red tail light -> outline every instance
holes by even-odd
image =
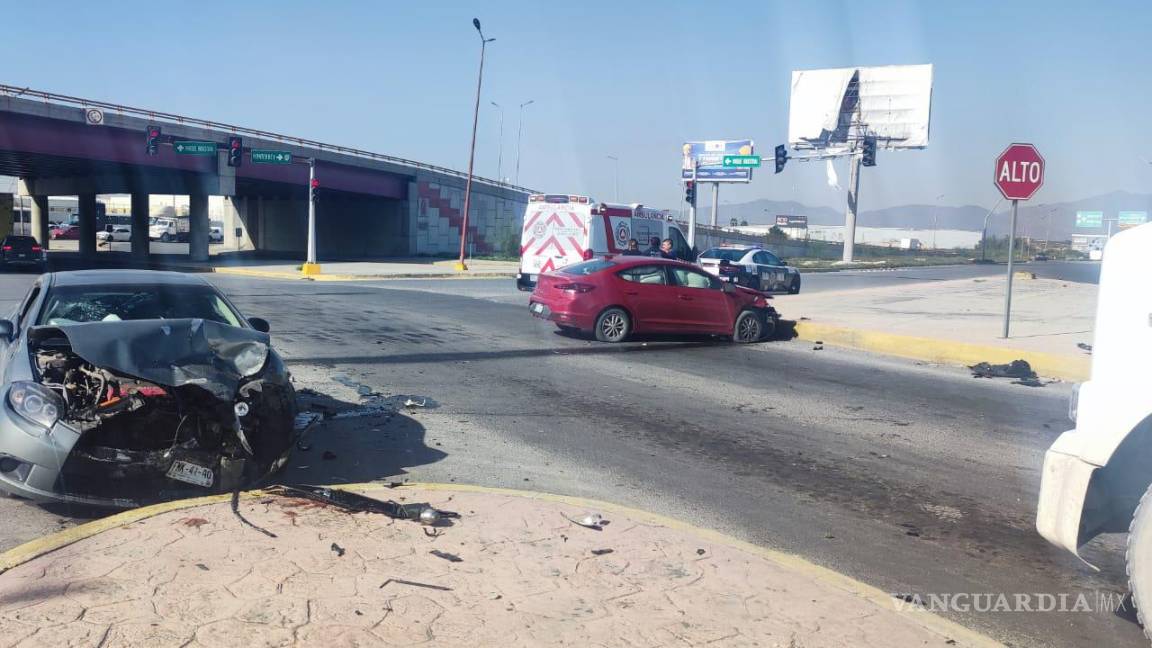
[[[31,249],[33,253],[38,253],[42,251],[42,250],[41,246],[37,245],[33,245]]]
[[[585,260],[591,260],[594,255],[593,249],[587,249],[582,252],[582,258]]]
[[[1,249],[5,252],[9,252],[13,249],[11,245],[4,245]]]
[[[592,291],[595,287],[594,285],[582,283],[566,283],[555,285],[555,288],[559,290],[569,291],[579,293],[587,293]]]

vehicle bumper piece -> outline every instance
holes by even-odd
[[[1041,485],[1037,510],[1036,527],[1041,536],[1054,545],[1063,548],[1079,557],[1078,549],[1082,538],[1082,522],[1093,475],[1099,467],[1078,457],[1049,449],[1046,453],[1042,471]]]

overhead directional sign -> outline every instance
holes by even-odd
[[[1103,226],[1103,211],[1076,211],[1075,227],[1080,228],[1099,228]]]
[[[292,161],[292,153],[288,151],[252,149],[251,152],[251,162],[261,164],[290,164]]]
[[[752,157],[754,145],[752,140],[710,140],[708,141],[686,142],[682,148],[682,181],[693,180],[693,169],[695,165],[695,179],[704,182],[750,182],[752,175],[752,166],[733,167],[724,165],[724,157]]]
[[[177,154],[192,155],[215,155],[217,151],[217,143],[208,141],[181,140],[173,142],[173,149]]]
[[[1044,168],[1044,159],[1033,145],[1017,143],[1011,145],[1002,152],[996,161],[994,181],[1006,200],[1029,200],[1043,184]]]
[[[1117,223],[1120,229],[1138,226],[1147,222],[1148,215],[1146,211],[1119,211],[1118,216]]]
[[[745,156],[725,155],[722,160],[722,166],[727,167],[749,167],[753,168],[761,166],[761,160],[760,156],[750,155]]]

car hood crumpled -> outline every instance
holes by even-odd
[[[264,367],[270,350],[269,336],[261,332],[200,319],[167,319],[84,323],[39,326],[29,330],[29,340],[34,341],[54,337],[56,330],[68,339],[74,353],[95,366],[169,387],[193,385],[203,388],[221,400],[233,400],[242,379],[255,375]]]

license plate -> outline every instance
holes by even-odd
[[[533,303],[531,307],[531,311],[538,314],[543,312],[544,306],[540,303]]]
[[[204,487],[211,487],[214,480],[214,474],[212,469],[196,465],[185,461],[175,460],[167,473],[167,477],[180,481]]]

